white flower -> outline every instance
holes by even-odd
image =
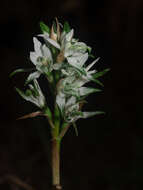
[[[78,68],[78,69],[82,67],[87,60],[88,58],[88,53],[83,54],[79,53],[81,54],[77,54],[70,57],[67,57],[67,59],[68,63],[74,67]]]
[[[33,81],[33,84],[29,84],[29,88],[24,94],[20,89],[16,89],[19,94],[26,100],[31,102],[42,109],[45,108],[46,104],[45,98],[36,79],[42,74],[44,74],[48,80],[52,88],[53,92],[54,100],[56,94],[56,103],[60,109],[62,118],[61,119],[68,123],[74,123],[77,119],[82,118],[86,118],[95,115],[103,113],[98,111],[96,112],[82,112],[81,109],[85,99],[87,95],[92,93],[102,91],[99,89],[86,86],[84,85],[91,81],[103,86],[103,85],[97,78],[101,76],[106,73],[110,69],[106,69],[98,73],[95,69],[91,69],[95,65],[99,58],[87,65],[87,61],[91,50],[91,48],[84,43],[79,41],[73,37],[74,33],[73,29],[70,30],[70,27],[65,25],[64,26],[63,32],[60,32],[59,22],[56,19],[57,27],[56,29],[53,23],[51,30],[45,25],[42,25],[42,32],[44,33],[37,36],[43,37],[45,43],[43,45],[37,38],[33,37],[34,47],[34,51],[30,53],[30,59],[35,66],[36,67],[36,71],[30,74],[27,79],[26,83]],[[17,69],[14,73],[26,71],[25,69]]]
[[[55,40],[51,39],[49,34],[46,32],[44,32],[44,34],[37,35],[44,38],[44,40],[53,46],[58,49],[60,49],[60,44],[58,44]]]
[[[96,70],[90,70],[94,65],[95,64],[98,62],[99,58],[98,58],[86,67],[83,67],[88,57],[88,56],[89,55],[85,54],[81,57],[79,57],[79,61],[76,60],[72,62],[72,59],[75,59],[73,58],[71,58],[70,62],[71,60],[71,65],[75,65],[73,67],[69,67],[68,64],[66,68],[61,70],[63,75],[67,78],[65,81],[71,81],[72,84],[74,82],[70,80],[66,77],[70,77],[74,78],[75,81],[74,84],[76,87],[80,87],[87,83],[87,82],[94,81],[93,76],[91,76],[97,72]]]
[[[37,107],[42,108],[44,107],[46,102],[45,99],[45,98],[38,83],[36,79],[33,80],[33,85],[31,84],[29,84],[29,88],[24,94],[22,91],[17,88],[16,89],[17,91],[22,97],[23,98],[27,101],[29,101],[36,105]]]
[[[36,66],[37,72],[35,72],[29,75],[29,76],[27,80],[29,81],[37,78],[41,75],[39,74],[45,73],[45,74],[52,71],[53,61],[52,55],[50,49],[44,44],[43,46],[41,43],[38,39],[34,37],[33,39],[34,45],[34,52],[30,52],[30,59],[35,66]]]
[[[72,28],[71,31],[67,33],[64,31],[62,32],[60,37],[59,42],[55,41],[56,40],[51,39],[49,34],[45,32],[44,34],[40,34],[39,36],[43,37],[47,43],[48,42],[51,45],[58,49],[59,50],[64,53],[64,57],[67,58],[71,57],[73,56],[75,60],[76,58],[79,59],[84,53],[85,55],[86,51],[91,47],[88,47],[85,43],[81,42],[79,42],[75,39],[73,37],[74,31]],[[70,62],[71,64],[71,61]]]
[[[66,34],[64,31],[61,35],[60,41],[61,45],[61,51],[65,52],[64,53],[64,57],[67,58],[67,59],[70,64],[69,59],[73,57],[75,61],[76,57],[77,59],[87,52],[88,49],[90,49],[90,47],[86,45],[86,44],[82,42],[77,42],[79,41],[73,38],[74,31],[73,29],[68,33]]]
[[[66,64],[65,68],[61,70],[64,77],[60,82],[58,85],[58,87],[56,101],[61,111],[66,122],[74,122],[78,119],[81,118],[85,118],[90,116],[96,112],[88,112],[82,113],[79,109],[79,102],[86,96],[92,93],[101,91],[100,89],[87,87],[84,86],[86,83],[93,80],[93,78],[92,74],[96,73],[98,71],[94,70],[90,70],[99,59],[97,59],[90,64],[86,67],[84,65],[88,57],[88,53],[87,53],[85,54],[84,54],[78,58],[78,62],[77,60],[74,60],[73,56],[70,60],[72,64]],[[78,70],[82,71],[84,72],[78,72],[80,71]]]

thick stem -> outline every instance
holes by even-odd
[[[53,138],[52,145],[52,178],[53,182],[52,180],[53,189],[56,190],[62,189],[61,185],[60,184],[60,142],[58,140],[54,139]]]

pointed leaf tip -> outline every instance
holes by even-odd
[[[93,75],[94,80],[95,79],[102,76],[108,72],[109,70],[110,72],[110,68],[108,68],[104,70],[96,73],[94,74]]]
[[[44,25],[44,21],[43,23],[41,20],[40,25],[41,30],[43,33],[46,32],[49,34],[50,34],[50,29],[45,23]]]
[[[93,112],[83,112],[83,118],[88,118],[96,115],[105,114],[105,112],[101,111],[97,111]]]
[[[104,84],[97,79],[94,79],[93,77],[92,81],[103,87],[104,87]]]
[[[66,21],[64,24],[63,30],[67,33],[70,32],[70,26],[68,22]]]
[[[18,118],[16,119],[19,120],[24,119],[31,118],[43,115],[44,114],[40,111],[35,111],[37,112],[33,112],[31,113]]]
[[[16,70],[9,74],[9,76],[10,78],[14,76],[15,74],[23,72],[29,72],[35,69],[16,69]]]

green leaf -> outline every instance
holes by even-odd
[[[71,30],[68,22],[65,22],[64,24],[63,31],[67,32],[66,33],[70,32],[70,30]]]
[[[43,33],[46,32],[50,34],[50,29],[46,24],[45,26],[44,22],[40,22],[40,26],[41,30]]]
[[[15,88],[15,89],[22,98],[26,99],[26,96],[23,91],[22,92],[19,88]]]
[[[108,68],[100,72],[98,72],[92,75],[94,79],[95,79],[102,76],[107,73],[110,69]]]
[[[47,115],[51,121],[52,119],[52,113],[49,107],[46,107],[43,111],[45,115]]]
[[[57,52],[57,49],[54,47],[52,46],[50,47],[53,54],[55,56]]]
[[[87,49],[88,53],[91,54],[92,48],[88,46]]]
[[[75,130],[76,136],[78,136],[78,132],[77,127],[74,121],[73,123],[72,123]]]
[[[95,56],[91,54],[89,54],[89,57],[94,58],[95,58]]]
[[[18,69],[14,71],[8,76],[11,77],[18,73],[23,72],[29,72],[33,70],[36,70],[34,69]]]
[[[74,67],[76,68],[78,73],[83,75],[86,76],[86,72],[84,68],[80,67]]]
[[[92,79],[92,81],[98,84],[103,87],[104,87],[103,83],[101,82],[97,79]]]
[[[31,98],[32,92],[30,90],[26,90],[26,93],[25,93],[18,88],[15,88],[15,89],[21,97],[27,101],[30,101],[30,96]]]
[[[69,124],[70,123],[64,122],[61,127],[61,131],[66,128]]]
[[[94,112],[83,112],[83,114],[82,118],[88,118],[96,115],[105,114],[105,112],[101,111],[96,111]]]

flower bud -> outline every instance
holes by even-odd
[[[64,52],[62,50],[58,55],[56,61],[58,63],[60,63],[64,61],[65,57],[64,56]]]
[[[57,18],[56,17],[57,30],[57,38],[59,41],[60,37],[60,26]]]
[[[57,35],[54,31],[54,23],[51,28],[50,38],[53,40],[57,42]]]
[[[57,18],[55,18],[56,22],[55,24],[54,22],[51,28],[50,38],[57,42],[60,38],[60,26]],[[54,31],[54,23],[56,26],[56,31]]]

